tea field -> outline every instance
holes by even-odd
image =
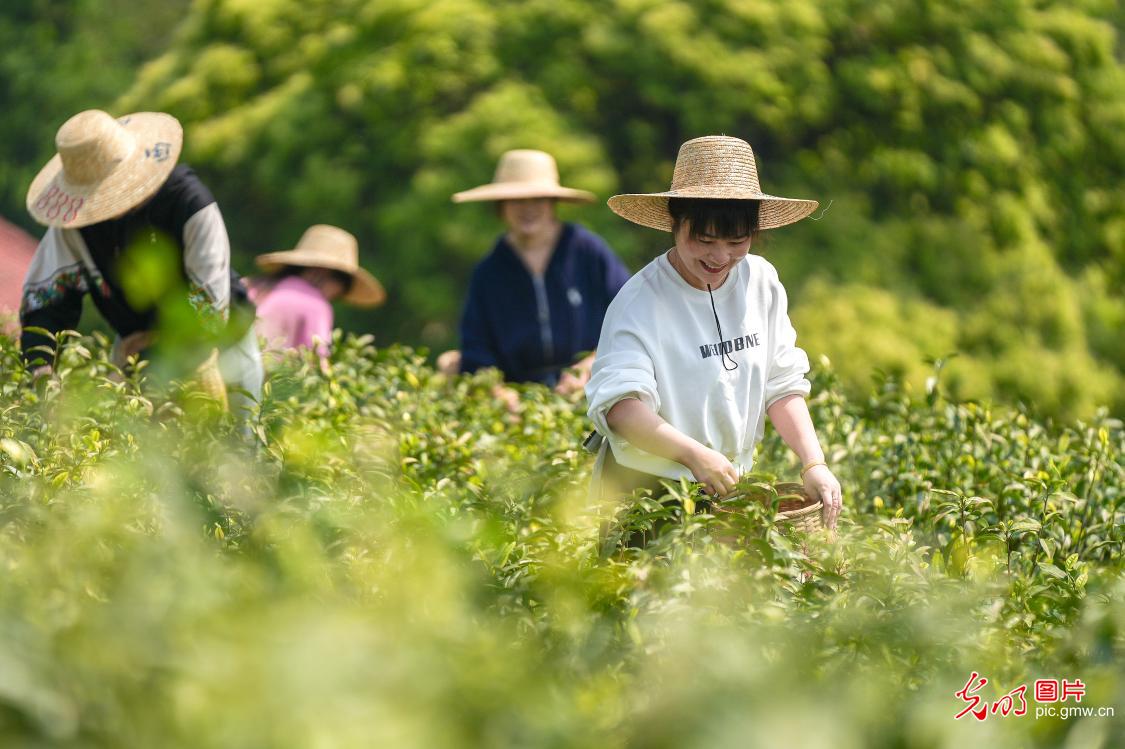
[[[523,411],[511,415],[489,397],[490,376],[445,379],[409,348],[375,348],[367,337],[340,338],[328,373],[309,360],[288,359],[273,372],[255,426],[248,431],[187,386],[146,384],[114,375],[104,338],[67,338],[54,377],[33,381],[21,365],[15,341],[0,335],[0,747],[833,747],[1108,747],[1125,745],[1125,584],[1122,557],[1125,428],[1105,411],[1089,422],[1051,423],[1023,409],[947,401],[937,375],[926,392],[908,392],[892,380],[876,382],[865,399],[845,399],[825,361],[817,369],[810,406],[827,453],[845,488],[845,510],[836,539],[790,537],[757,505],[736,522],[677,512],[644,495],[608,507],[589,501],[584,407],[532,386],[523,390]],[[793,480],[799,466],[769,429],[758,454],[762,479]],[[667,528],[642,549],[623,541],[663,518]],[[1037,692],[1036,681],[1071,689],[1062,703]],[[668,493],[690,505],[693,487],[681,484]]]

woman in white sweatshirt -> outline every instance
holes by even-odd
[[[713,496],[725,495],[752,465],[754,447],[762,437],[766,415],[801,461],[805,491],[823,501],[825,524],[834,528],[841,505],[841,487],[826,463],[804,398],[810,393],[808,356],[796,344],[796,334],[788,318],[786,294],[771,263],[749,252],[759,232],[802,220],[816,210],[817,202],[777,197],[761,193],[753,152],[744,140],[712,135],[683,143],[678,156],[671,190],[662,193],[617,195],[608,201],[612,211],[635,223],[674,233],[675,245],[630,279],[609,306],[603,325],[591,380],[586,387],[590,417],[604,438],[594,472],[595,491],[603,497],[657,484],[661,478],[698,480]]]

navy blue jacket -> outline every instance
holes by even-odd
[[[503,236],[497,241],[491,253],[474,268],[461,324],[462,350],[461,371],[472,372],[483,367],[496,366],[508,381],[541,383],[554,386],[562,369],[575,363],[579,354],[595,351],[607,306],[631,274],[602,238],[578,224],[565,224],[540,284],[539,285]]]

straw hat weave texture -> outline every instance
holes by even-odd
[[[657,193],[616,195],[609,199],[608,205],[614,212],[632,222],[664,231],[672,231],[673,221],[668,209],[668,198],[686,198],[752,200],[760,200],[759,229],[771,229],[796,222],[812,214],[818,206],[817,201],[774,196],[761,191],[755,157],[749,144],[741,139],[725,136],[707,136],[685,142],[679,150],[670,191]]]
[[[167,180],[180,156],[183,139],[183,128],[174,117],[162,113],[140,112],[115,119],[102,110],[88,110],[75,115],[60,127],[56,136],[57,153],[33,180],[27,195],[27,208],[34,219],[45,226],[79,228],[121,216],[151,198]]]

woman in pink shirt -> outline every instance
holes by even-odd
[[[257,331],[267,342],[267,348],[274,351],[301,348],[315,349],[324,360],[328,356],[334,317],[331,302],[337,299],[359,307],[374,307],[384,303],[386,295],[380,281],[358,265],[358,244],[356,238],[345,230],[330,225],[314,225],[306,231],[294,250],[264,254],[256,258],[256,264],[269,275],[249,280],[250,297],[257,306]]]

